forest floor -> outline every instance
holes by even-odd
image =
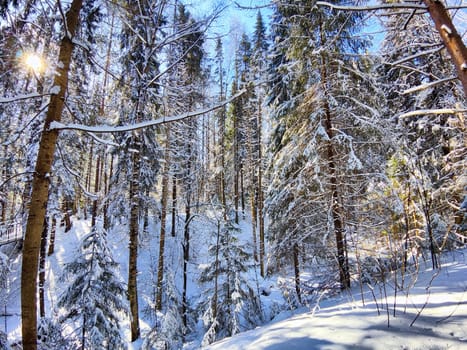
[[[293,292],[293,274],[285,272],[262,280],[257,269],[252,267],[248,277],[251,284],[266,292],[261,299],[266,318],[273,320],[253,330],[244,332],[216,343],[206,348],[212,350],[260,349],[277,350],[290,350],[401,349],[408,350],[467,349],[467,249],[445,253],[441,258],[442,266],[441,270],[432,270],[430,261],[421,261],[418,271],[407,272],[402,286],[402,276],[396,275],[399,288],[395,291],[395,275],[389,276],[384,283],[360,286],[356,283],[350,291],[339,293],[316,289],[308,300],[305,307],[287,311],[293,304],[293,300],[287,300],[286,287]],[[75,219],[72,231],[63,234],[61,227],[57,232],[55,255],[48,258],[46,270],[46,309],[49,317],[57,317],[56,303],[65,286],[59,279],[65,265],[76,257],[80,240],[89,230],[89,221]],[[158,225],[151,225],[151,232],[142,238],[138,262],[140,274],[139,280],[141,329],[143,337],[151,328],[154,316],[148,314],[154,294],[154,280],[157,269],[158,239]],[[217,223],[199,219],[192,222],[192,240],[193,254],[191,258],[188,296],[194,306],[198,304],[206,297],[206,287],[199,283],[200,267],[212,260],[206,250],[213,240]],[[5,309],[6,316],[2,320],[1,330],[7,332],[10,342],[18,341],[20,337],[20,257],[12,265],[12,277]],[[128,244],[126,227],[122,224],[109,235],[109,244],[112,248],[115,260],[120,264],[120,277],[124,284],[128,269]],[[180,286],[182,251],[182,237],[169,237],[166,243],[166,262]],[[199,322],[183,349],[188,350],[200,349],[203,333],[203,322]],[[241,240],[246,242],[252,239],[249,221],[241,221]],[[127,318],[122,318],[121,327],[124,338],[129,339],[129,326]],[[309,271],[301,276],[311,286],[317,275]],[[130,350],[140,349],[142,340],[128,345]]]
[[[220,341],[206,348],[210,350],[282,350],[313,350],[377,349],[386,350],[399,349],[410,350],[467,349],[467,249],[447,253],[442,256],[442,269],[433,270],[429,261],[421,263],[418,273],[406,276],[406,282],[412,284],[395,294],[394,279],[371,288],[367,286],[362,290],[357,286],[350,291],[289,313],[282,313],[271,323]]]

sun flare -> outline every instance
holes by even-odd
[[[24,56],[24,63],[26,67],[30,70],[34,71],[35,73],[39,73],[43,72],[45,68],[45,64],[43,60],[38,54],[34,53],[26,53]]]

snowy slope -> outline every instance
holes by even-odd
[[[383,285],[377,286],[373,290],[378,304],[377,306],[369,288],[364,292],[364,305],[359,287],[350,292],[300,310],[290,318],[271,323],[265,326],[225,339],[206,348],[210,350],[244,350],[248,349],[289,350],[331,349],[335,350],[352,349],[404,349],[408,350],[437,349],[467,349],[467,249],[444,256],[444,263],[441,271],[434,271],[424,265],[425,271],[413,276],[415,284],[411,289],[400,292],[394,299],[394,289],[389,282],[386,289],[388,296],[386,302]],[[394,318],[394,300],[396,305]]]
[[[283,312],[276,316],[273,322],[254,330],[245,332],[211,345],[205,349],[217,350],[254,349],[284,350],[303,349],[404,349],[408,350],[429,349],[467,349],[467,249],[443,255],[443,268],[439,271],[431,271],[429,261],[420,266],[422,272],[406,275],[403,290],[399,289],[394,300],[394,281],[373,286],[373,292],[369,287],[364,287],[363,302],[359,286],[348,292],[309,306],[292,312]],[[70,233],[63,233],[61,227],[58,231],[55,254],[47,259],[46,307],[49,317],[56,317],[56,302],[64,287],[59,279],[65,264],[73,260],[77,253],[77,248],[83,235],[89,232],[89,222],[76,220]],[[144,311],[154,291],[152,271],[156,270],[158,241],[157,237],[158,227],[156,223],[149,235],[142,238],[139,260],[141,275],[139,281],[142,337],[151,329],[152,320]],[[215,229],[215,225],[202,220],[193,222],[193,262],[190,266],[189,298],[197,299],[203,297],[198,280],[199,266],[208,262],[209,258],[205,251],[209,243],[209,235]],[[10,286],[11,295],[8,304],[8,322],[5,326],[10,342],[20,340],[19,265],[17,260],[13,265],[12,275],[16,276]],[[122,280],[126,277],[128,266],[126,229],[124,225],[113,230],[109,240],[114,252],[114,258],[119,262]],[[180,264],[181,248],[180,238],[167,237],[167,263],[176,268],[171,271],[179,280],[182,272]],[[261,285],[272,286],[271,295],[262,298],[264,309],[272,309],[274,303],[285,303],[278,287],[280,277],[276,276],[266,281],[258,280]],[[199,349],[203,334],[202,328],[197,334],[193,334],[183,348],[187,350]],[[241,222],[242,235],[241,239],[246,241],[250,238],[249,222]],[[128,321],[125,317],[120,324],[125,338],[129,340]],[[143,341],[128,344],[129,349],[139,349]],[[258,277],[258,272],[251,271],[251,281]],[[398,284],[402,283],[399,275]],[[386,300],[384,286],[387,294]]]

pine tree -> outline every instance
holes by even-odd
[[[113,259],[112,254],[107,243],[106,234],[100,224],[94,227],[91,233],[84,237],[79,249],[79,253],[75,260],[65,266],[64,273],[62,279],[69,282],[69,286],[59,299],[58,305],[61,309],[60,319],[64,322],[71,321],[78,322],[80,331],[75,333],[73,341],[83,349],[109,348],[122,350],[125,346],[119,327],[119,321],[122,313],[127,311],[124,301],[125,297],[125,287],[115,272],[118,265]]]

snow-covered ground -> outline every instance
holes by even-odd
[[[362,288],[357,285],[350,291],[326,299],[317,297],[306,307],[292,311],[282,311],[268,324],[213,344],[205,349],[215,350],[256,349],[280,350],[345,349],[404,349],[408,350],[467,349],[467,249],[444,254],[442,258],[443,265],[441,270],[431,270],[431,261],[421,262],[419,271],[406,274],[402,288],[395,293],[393,276],[388,276],[388,282]],[[55,254],[47,259],[46,308],[49,317],[56,316],[56,302],[64,287],[59,279],[65,264],[73,260],[76,256],[80,240],[89,230],[89,222],[76,220],[70,233],[63,233],[61,227],[57,235]],[[154,277],[150,271],[156,271],[158,243],[157,234],[159,225],[153,225],[150,235],[142,238],[138,264],[141,274],[139,281],[142,337],[151,329],[151,320],[144,311],[154,292]],[[202,220],[193,220],[193,262],[190,266],[189,298],[195,301],[203,298],[202,289],[206,287],[199,284],[199,267],[210,259],[206,250],[216,225]],[[13,270],[7,309],[8,316],[0,330],[7,331],[10,342],[18,341],[20,336],[19,272],[21,266],[17,260],[12,266]],[[278,285],[288,280],[287,276],[274,276],[267,280],[258,279],[258,271],[250,271],[251,279],[263,287],[271,287],[270,296],[262,296],[262,303],[266,314],[274,314],[288,306]],[[128,264],[126,231],[124,225],[113,231],[109,238],[115,260],[120,263],[120,274],[124,282],[127,274]],[[179,278],[182,271],[177,261],[181,261],[181,238],[167,237],[166,248],[167,263],[175,268],[170,271]],[[202,326],[197,334],[193,334],[184,346],[185,350],[199,350],[203,334]],[[242,240],[248,241],[251,235],[248,222],[244,221],[240,224]],[[128,321],[125,317],[120,325],[125,338],[129,339]],[[143,344],[141,340],[128,345],[128,349],[137,350]],[[397,283],[402,284],[401,276],[398,274]],[[312,275],[306,275],[306,280],[312,280]]]
[[[320,349],[325,350],[364,349],[404,349],[408,350],[467,349],[467,249],[447,254],[443,258],[443,268],[439,271],[434,271],[424,264],[419,268],[424,271],[412,276],[406,276],[406,283],[415,282],[412,288],[399,291],[394,298],[393,282],[388,282],[386,286],[387,300],[385,296],[383,285],[375,286],[372,293],[368,287],[363,290],[364,304],[358,287],[349,292],[296,311],[290,318],[284,314],[277,320],[257,329],[243,333],[216,343],[206,348],[210,350],[262,350],[303,350]]]

